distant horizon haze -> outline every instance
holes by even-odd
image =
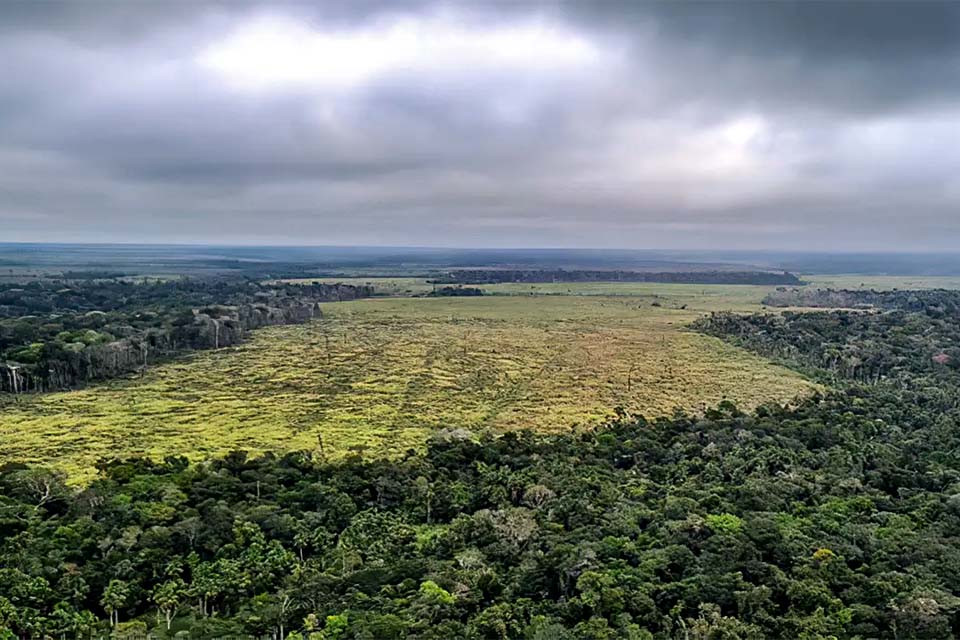
[[[655,247],[649,246],[602,246],[550,245],[541,246],[531,245],[501,246],[458,244],[421,244],[361,244],[339,243],[269,243],[201,241],[153,242],[136,240],[124,241],[49,241],[39,240],[9,241],[0,239],[0,247],[11,246],[140,247],[260,249],[334,249],[426,251],[501,252],[560,252],[639,253],[693,255],[726,254],[761,255],[876,255],[909,256],[936,255],[943,256],[956,255],[960,258],[960,248],[937,250],[882,249],[872,250],[828,250],[777,248],[685,248],[678,246]]]
[[[960,275],[960,252],[801,252],[795,251],[638,249],[528,248],[295,245],[265,245],[102,243],[0,243],[0,269],[44,268],[54,270],[95,269],[133,273],[181,272],[188,264],[199,270],[231,270],[243,265],[300,265],[303,275],[359,269],[363,272],[399,275],[413,270],[421,273],[448,268],[582,269],[662,271],[747,270],[782,270],[800,273],[838,273],[888,275]]]

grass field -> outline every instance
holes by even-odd
[[[515,283],[505,283],[478,285],[488,294],[501,295],[533,294],[538,295],[667,295],[684,297],[706,295],[719,298],[725,303],[755,300],[757,291],[769,291],[766,287],[703,285],[676,285],[657,283],[632,283],[598,282],[594,283],[539,283],[535,284]],[[880,290],[903,289],[960,289],[960,276],[883,276],[848,274],[849,275],[806,275],[801,277],[812,287],[847,289],[858,289],[863,288]],[[326,278],[281,280],[280,282],[301,283],[321,282],[325,283],[372,284],[379,295],[398,296],[427,293],[434,287],[421,278]]]
[[[874,276],[854,274],[850,275],[827,275],[807,276],[803,277],[810,285],[815,287],[843,289],[864,289],[886,290],[899,289],[903,290],[912,289],[933,289],[937,288],[950,289],[960,289],[960,276]]]
[[[638,297],[667,300],[674,306],[688,304],[701,311],[722,310],[757,310],[759,301],[773,288],[769,286],[733,285],[704,285],[628,282],[588,282],[560,283],[502,283],[475,285],[491,296],[539,296],[543,295],[560,296],[587,296]],[[381,278],[366,277],[350,278],[327,277],[278,280],[272,282],[297,283],[339,283],[357,285],[372,285],[377,296],[408,296],[428,293],[435,287],[422,278],[385,277]]]
[[[704,312],[721,309],[756,310],[766,287],[633,284],[536,285],[536,293],[565,293],[569,287],[584,295],[503,295],[474,298],[380,298],[324,305],[325,319],[310,324],[262,329],[240,347],[200,353],[148,370],[142,378],[120,380],[77,391],[11,398],[0,409],[0,459],[55,464],[81,480],[100,457],[139,454],[155,457],[183,453],[196,458],[240,448],[253,451],[315,448],[322,436],[325,454],[337,457],[354,451],[381,456],[421,446],[430,432],[445,427],[501,430],[525,427],[559,431],[603,421],[617,405],[650,416],[667,414],[678,408],[696,411],[728,398],[746,408],[768,400],[787,401],[814,388],[795,374],[717,340],[685,330],[685,325]],[[529,285],[495,285],[499,294],[530,294]]]

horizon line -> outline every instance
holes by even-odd
[[[24,241],[0,241],[0,246],[115,247],[137,247],[259,249],[351,249],[445,251],[487,251],[491,252],[532,251],[633,252],[637,253],[648,252],[695,254],[725,253],[762,254],[862,255],[960,255],[960,249],[950,250],[945,249],[932,251],[887,249],[850,249],[828,250],[779,249],[775,248],[761,249],[726,248],[655,248],[550,246],[546,247],[526,246],[506,247],[429,245],[389,245],[339,244],[268,244],[119,241],[103,242]]]

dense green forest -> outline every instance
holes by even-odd
[[[79,280],[44,279],[21,284],[0,283],[0,318],[13,318],[54,313],[115,312],[137,312],[174,313],[184,308],[195,308],[214,304],[235,305],[256,302],[260,298],[283,296],[291,297],[306,296],[338,300],[372,295],[372,289],[353,285],[312,283],[304,285],[264,284],[250,280],[183,277],[169,280],[151,279],[133,280],[129,279]]]
[[[372,287],[337,284],[285,285],[265,285],[247,280],[184,279],[168,281],[131,282],[123,280],[63,281],[53,280],[37,281],[22,285],[0,284],[0,392],[17,393],[60,389],[128,373],[183,351],[223,347],[238,343],[247,331],[263,326],[303,322],[320,314],[319,303],[372,296]]]
[[[767,406],[745,415],[727,402],[705,414],[650,421],[625,414],[597,431],[548,436],[522,432],[497,437],[451,429],[431,439],[427,451],[392,460],[326,462],[321,442],[315,451],[250,459],[242,453],[194,465],[183,459],[104,461],[98,480],[78,490],[48,470],[7,466],[0,473],[0,622],[9,637],[87,637],[91,634],[221,637],[238,634],[332,638],[712,639],[949,638],[960,632],[960,445],[951,323],[957,316],[935,303],[920,311],[852,312],[744,316],[716,315],[701,322],[698,328],[832,378],[835,390],[788,407]]]
[[[806,302],[821,300],[847,300],[847,306],[870,305],[879,309],[819,311],[745,315],[716,313],[697,322],[694,326],[703,332],[733,340],[748,349],[832,380],[844,379],[867,383],[882,383],[900,388],[925,389],[952,407],[960,376],[960,292],[939,290],[877,293],[844,291],[825,291],[806,296],[794,294]]]
[[[960,291],[942,289],[920,290],[892,290],[888,291],[835,289],[827,288],[796,288],[778,287],[777,290],[767,295],[762,302],[768,305],[778,307],[858,308],[862,309],[873,308],[888,310],[895,309],[906,311],[923,312],[930,316],[943,317],[948,314],[956,314],[960,308]]]

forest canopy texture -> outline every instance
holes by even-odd
[[[768,406],[746,415],[727,402],[701,416],[677,416],[652,422],[624,414],[602,429],[565,435],[508,434],[497,437],[448,429],[433,438],[424,453],[411,452],[399,459],[326,462],[321,447],[314,451],[251,459],[241,452],[200,464],[183,459],[104,461],[99,478],[84,488],[70,488],[56,472],[10,465],[0,472],[0,625],[8,637],[81,637],[100,634],[217,637],[239,634],[338,638],[518,638],[531,639],[698,638],[950,638],[960,632],[960,438],[958,428],[957,312],[952,293],[926,293],[920,306],[886,301],[863,310],[706,317],[697,328],[832,380],[833,390],[790,407]]]
[[[25,285],[0,283],[0,391],[14,394],[65,389],[142,370],[145,366],[193,350],[222,348],[240,343],[248,331],[265,326],[305,322],[322,315],[320,302],[349,300],[372,296],[372,287],[339,284],[267,285],[249,281],[183,279],[139,283],[120,279],[94,280],[36,281]]]

